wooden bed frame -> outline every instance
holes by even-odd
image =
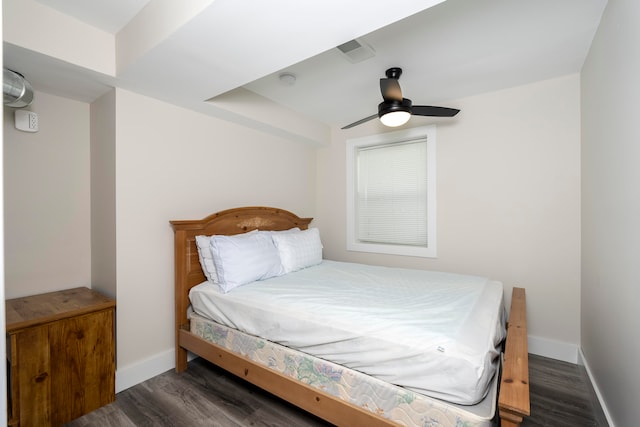
[[[175,256],[175,305],[176,371],[181,372],[187,368],[187,350],[281,398],[338,426],[362,427],[388,426],[397,425],[392,421],[272,370],[205,340],[190,332],[187,309],[190,304],[188,294],[192,287],[206,280],[201,268],[194,236],[216,234],[231,235],[244,233],[255,229],[266,230],[284,230],[296,227],[306,230],[313,218],[301,218],[285,210],[268,207],[244,207],[217,212],[201,220],[185,220],[171,221],[174,230]],[[530,415],[525,289],[514,287],[508,325],[498,402],[501,427],[518,427],[525,416]]]

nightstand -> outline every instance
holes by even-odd
[[[15,299],[6,300],[6,331],[7,337],[9,426],[59,426],[94,410],[115,400],[115,333],[114,322],[115,300],[87,288],[77,288]]]

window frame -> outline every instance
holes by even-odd
[[[436,125],[430,125],[346,140],[347,192],[347,250],[351,251],[432,258],[437,258],[436,218]],[[396,244],[370,243],[359,241],[357,237],[357,210],[356,206],[357,200],[357,153],[359,148],[407,142],[426,138],[427,144],[427,162],[425,166],[427,170],[427,246],[419,246]]]

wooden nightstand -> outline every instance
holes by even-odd
[[[9,422],[9,426],[59,426],[94,410],[115,400],[115,378],[114,321],[115,301],[87,288],[76,288],[62,291],[14,299],[6,301],[7,354],[9,362],[8,376]]]

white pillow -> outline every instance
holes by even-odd
[[[228,292],[234,288],[258,280],[262,280],[282,274],[282,267],[277,250],[269,233],[247,233],[238,235],[229,236],[217,235],[211,236],[210,247],[217,274],[218,284],[223,292]]]
[[[276,234],[280,234],[293,233],[301,231],[299,227],[295,227],[290,229],[284,230],[274,231],[276,230],[259,230],[260,233],[265,233],[271,235]]]
[[[290,233],[274,234],[271,236],[274,243],[278,250],[283,269],[283,273],[287,273],[295,271],[311,266],[319,264],[322,260],[322,251],[323,247],[320,239],[319,230],[315,227],[295,233]]]

